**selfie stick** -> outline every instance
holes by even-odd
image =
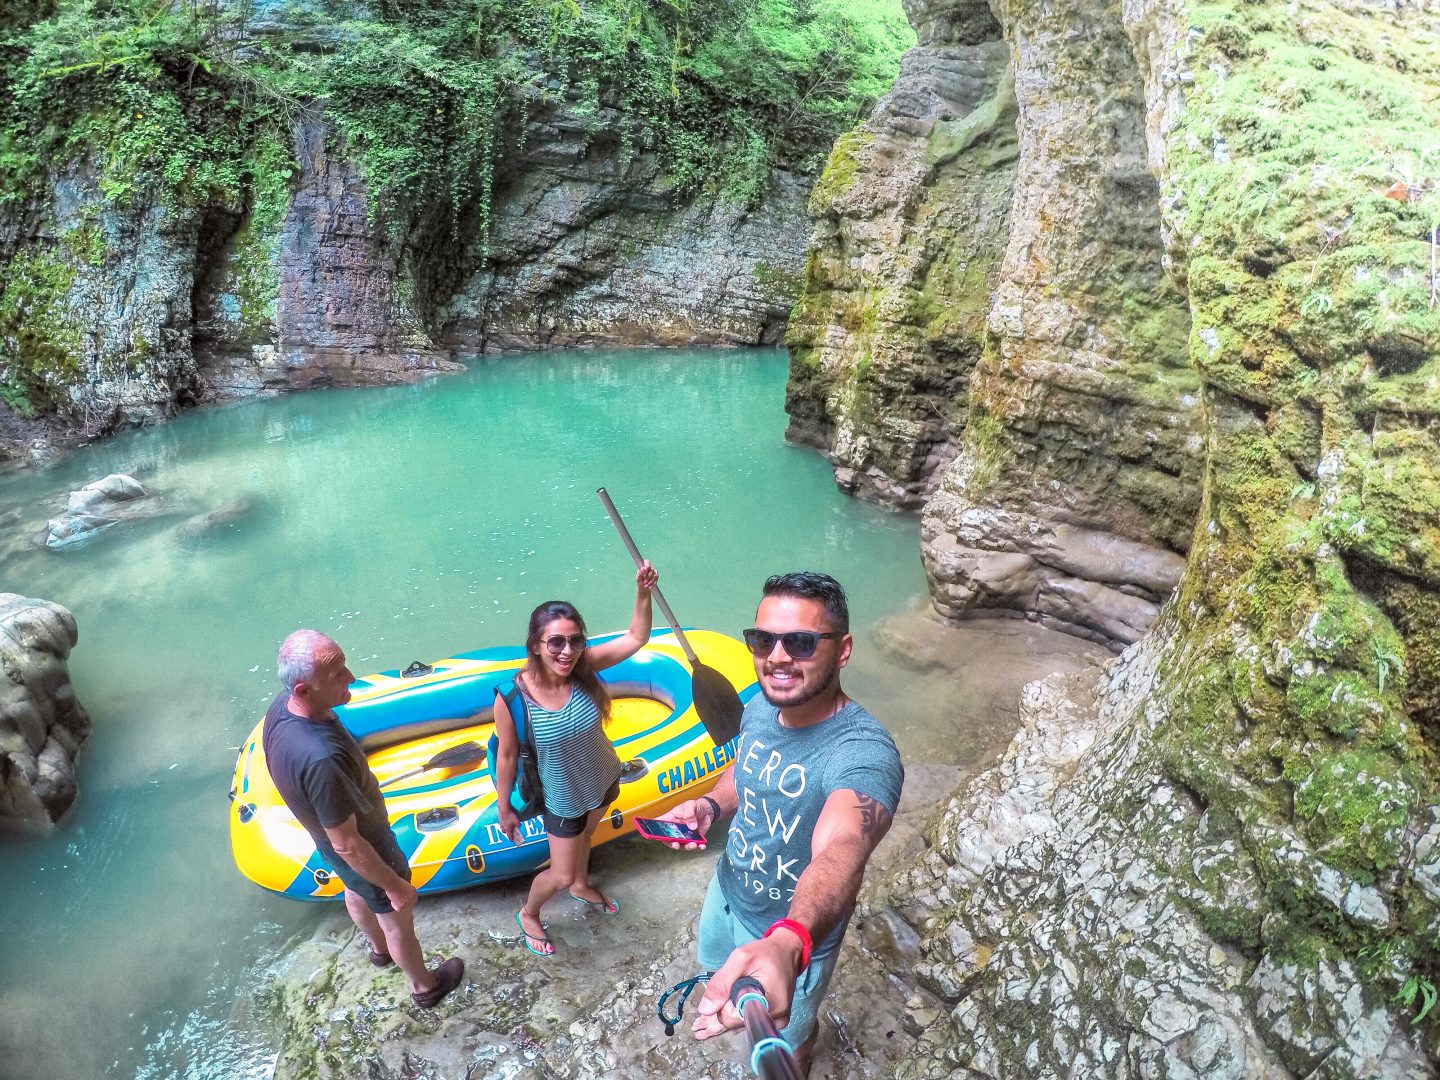
[[[764,994],[762,985],[754,977],[742,976],[732,986],[730,1000],[744,1022],[751,1049],[751,1071],[765,1080],[803,1080],[790,1046],[779,1034],[770,1015],[768,1001]]]

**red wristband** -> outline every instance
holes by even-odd
[[[813,947],[812,938],[807,928],[798,921],[788,918],[782,918],[770,926],[762,937],[767,938],[778,929],[786,929],[793,933],[801,940],[801,960],[798,971],[802,972],[807,968]]]

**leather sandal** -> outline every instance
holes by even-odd
[[[457,957],[451,957],[432,970],[437,980],[435,988],[429,991],[411,994],[412,1000],[420,1007],[433,1008],[460,984],[464,971],[464,961]]]
[[[387,951],[375,947],[373,943],[367,938],[367,956],[370,963],[378,967],[385,967],[393,964],[393,959]]]

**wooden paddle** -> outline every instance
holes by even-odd
[[[447,769],[469,764],[483,762],[486,756],[486,749],[473,742],[467,741],[450,747],[436,754],[424,764],[391,778],[380,785],[382,788],[423,772],[435,769]]]
[[[692,668],[692,690],[696,711],[716,746],[726,744],[738,734],[743,707],[733,686],[723,675],[699,661],[657,585],[651,592]],[[607,513],[638,568],[644,561],[606,490],[602,487],[597,493]]]

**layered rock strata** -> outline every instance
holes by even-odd
[[[908,8],[921,42],[906,58],[897,87],[862,127],[839,142],[810,202],[818,219],[803,296],[791,327],[790,436],[828,449],[841,487],[897,506],[924,506],[923,554],[937,611],[949,618],[1012,612],[1117,647],[1139,638],[1178,579],[1198,503],[1199,385],[1186,365],[1187,308],[1163,271],[1158,189],[1146,163],[1143,86],[1124,29],[1090,9],[918,2]]]
[[[1052,128],[1123,99],[1130,152],[1141,116],[1165,267],[1189,301],[1191,361],[1200,378],[1203,498],[1183,578],[1158,624],[1117,662],[1091,703],[1079,689],[1044,682],[1027,694],[1027,727],[1000,766],[957,798],[936,824],[931,855],[895,883],[889,904],[924,943],[912,1016],[927,1032],[897,1073],[904,1078],[968,1076],[1432,1077],[1440,1056],[1440,1012],[1426,1007],[1440,981],[1440,632],[1433,598],[1440,583],[1439,312],[1434,302],[1436,102],[1440,97],[1440,24],[1428,10],[1342,3],[1202,5],[1135,0],[1099,8],[1001,9],[1001,20],[1021,59],[1016,79],[1023,132],[1028,101],[1057,108]],[[1048,467],[1026,409],[1060,394],[1019,389],[1032,360],[999,318],[1013,286],[1001,280],[985,355],[972,379],[971,416],[954,478],[985,467],[984,444]],[[1052,262],[1011,308],[1015,327],[1066,325],[1095,292]],[[1145,525],[1130,536],[1173,536],[1183,527],[1181,505],[1112,480],[1103,490]],[[1097,567],[1095,537],[1073,531],[1047,536],[1031,519],[1029,534]],[[1067,97],[1053,80],[1128,65],[1132,81],[1104,78]],[[1150,447],[1178,453],[1188,420]],[[925,523],[931,552],[948,479]],[[988,433],[975,417],[981,396],[993,396]],[[1052,90],[1031,97],[1027,66]],[[982,527],[985,508],[973,497],[966,512]],[[1012,212],[1012,234],[1036,214]],[[1025,250],[1047,250],[1038,232]]]
[[[802,294],[787,335],[792,361],[786,406],[791,419],[787,437],[829,452],[841,487],[892,506],[919,507],[944,463],[953,458],[969,412],[965,387],[981,350],[992,281],[1004,247],[1017,151],[1012,56],[986,6],[968,4],[940,24],[928,22],[943,5],[907,6],[918,33],[918,46],[905,55],[896,85],[864,124],[838,141],[808,204],[815,223]]]
[[[0,826],[48,826],[67,810],[77,793],[74,771],[76,754],[90,732],[90,717],[75,697],[66,662],[79,637],[73,616],[59,604],[0,592],[0,665],[5,677],[0,680]]]
[[[469,234],[430,206],[372,205],[358,165],[318,108],[304,109],[295,122],[292,147],[259,164],[280,210],[267,218],[258,200],[241,212],[161,206],[140,190],[107,197],[82,161],[55,179],[48,197],[0,217],[0,256],[30,270],[22,283],[46,298],[27,307],[23,334],[43,336],[53,372],[52,396],[77,435],[95,436],[127,424],[156,422],[195,402],[318,386],[387,384],[459,368],[451,354],[578,345],[774,344],[779,342],[804,264],[806,178],[776,170],[760,204],[750,208],[712,196],[679,198],[655,153],[623,144],[618,132],[631,122],[617,111],[553,91],[536,97],[502,134],[483,236],[474,211],[459,215]],[[51,437],[53,426],[29,425],[1,405],[0,453],[18,459],[43,455],[28,442]]]
[[[598,116],[587,114],[584,101],[574,92],[564,98],[534,92],[507,137],[497,172],[490,234],[474,239],[461,264],[475,268],[441,312],[440,341],[461,353],[578,346],[690,345],[778,345],[798,289],[805,256],[805,200],[810,178],[774,170],[764,199],[756,208],[711,197],[677,201],[659,157],[644,148],[627,146],[611,133],[623,130],[627,120],[618,109],[601,106]]]
[[[249,227],[238,229],[221,249],[221,263],[211,271],[202,263],[196,270],[207,277],[197,290],[196,350],[208,395],[222,398],[253,395],[257,392],[339,385],[385,385],[460,367],[435,346],[418,319],[403,279],[406,248],[369,210],[364,180],[318,109],[299,118],[294,131],[294,189],[275,235],[257,237]]]

